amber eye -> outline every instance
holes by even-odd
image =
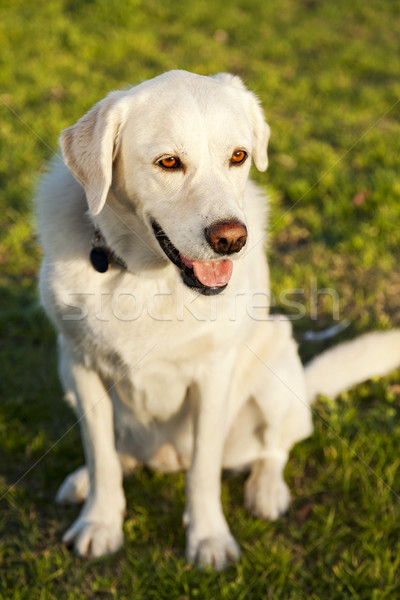
[[[172,156],[168,156],[159,160],[157,164],[163,168],[166,169],[178,169],[181,165],[181,161],[177,158]]]
[[[231,160],[231,164],[235,165],[239,165],[243,163],[246,159],[247,157],[247,153],[243,150],[236,150],[232,155]]]

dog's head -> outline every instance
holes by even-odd
[[[269,129],[257,99],[237,77],[223,73],[212,77],[205,77],[181,71],[171,71],[128,90],[112,93],[100,102],[74,125],[63,132],[60,139],[65,160],[72,173],[85,189],[89,209],[95,216],[102,211],[111,190],[145,222],[151,235],[158,243],[158,250],[180,269],[185,283],[203,293],[217,293],[227,285],[232,271],[232,258],[239,255],[247,240],[247,226],[243,203],[245,188],[252,158],[259,171],[267,168],[267,149]]]

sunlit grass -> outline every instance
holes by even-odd
[[[59,544],[61,535],[78,511],[55,506],[53,497],[63,477],[83,461],[78,428],[69,409],[63,403],[57,376],[54,335],[38,305],[35,283],[41,256],[34,234],[31,201],[37,178],[57,148],[57,135],[112,89],[121,88],[175,67],[207,74],[225,70],[239,74],[260,97],[272,129],[269,172],[253,175],[268,192],[271,204],[269,253],[274,295],[279,299],[281,290],[297,290],[307,312],[293,324],[299,340],[305,330],[325,328],[334,322],[329,298],[319,295],[315,320],[310,312],[313,286],[336,290],[341,316],[352,322],[342,337],[399,324],[400,271],[398,267],[400,200],[400,76],[400,7],[398,2],[303,2],[255,0],[251,3],[195,0],[187,2],[80,0],[18,1],[0,4],[0,293],[0,465],[0,600],[77,598],[178,599],[391,599],[399,596],[399,389],[396,377],[363,385],[334,402],[320,401],[315,408],[315,435],[295,448],[286,471],[294,499],[288,515],[274,524],[252,519],[242,507],[243,477],[224,476],[223,500],[229,522],[243,549],[242,563],[221,574],[191,568],[184,561],[185,536],[180,524],[184,501],[183,475],[165,476],[141,470],[125,484],[128,502],[124,548],[115,557],[94,561],[78,560]],[[322,350],[322,343],[303,343],[299,348],[305,358]]]

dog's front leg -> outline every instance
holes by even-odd
[[[63,379],[67,386],[75,392],[77,400],[77,406],[90,482],[90,491],[80,515],[64,535],[63,540],[67,545],[73,545],[76,553],[82,556],[91,556],[95,557],[114,552],[123,544],[122,524],[125,507],[125,499],[122,486],[122,471],[115,447],[114,439],[112,407],[110,398],[98,374],[82,365],[71,356],[64,352],[62,357],[63,365]]]
[[[195,411],[195,437],[192,463],[187,475],[186,496],[187,494],[184,522],[187,527],[187,559],[200,565],[210,565],[219,570],[223,569],[229,561],[237,560],[240,555],[239,547],[231,534],[222,510],[221,497],[221,470],[223,449],[226,435],[229,389],[234,360],[217,360],[215,365],[203,375],[202,380],[198,382],[194,391]]]

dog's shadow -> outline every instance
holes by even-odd
[[[40,307],[35,280],[25,278],[9,285],[0,286],[0,358],[2,367],[0,381],[0,494],[4,508],[5,521],[4,540],[12,544],[29,539],[32,546],[49,541],[59,539],[60,513],[54,502],[57,487],[73,465],[82,460],[79,427],[72,412],[63,400],[63,393],[59,383],[57,369],[56,337],[51,325]]]
[[[73,419],[71,412],[62,400],[63,395],[58,379],[57,371],[56,336],[39,304],[35,282],[18,287],[0,287],[0,356],[2,367],[2,375],[0,379],[1,402],[0,407],[2,422],[6,425],[1,439],[2,467],[3,475],[10,486],[22,484],[28,480],[34,482],[43,468],[44,462],[51,464],[53,458],[58,456],[65,447],[63,435]]]

